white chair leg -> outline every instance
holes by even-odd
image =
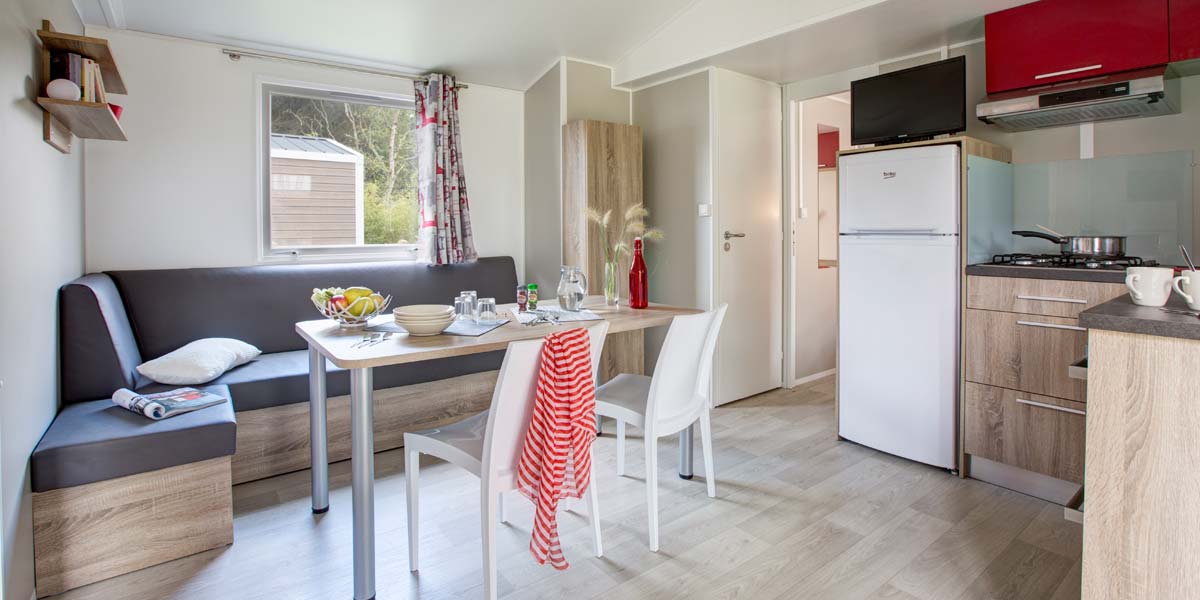
[[[405,448],[405,474],[407,486],[406,502],[407,506],[408,556],[410,571],[418,572],[418,547],[419,533],[418,529],[419,515],[419,452],[409,451]]]
[[[498,521],[501,523],[508,523],[506,513],[504,497],[504,492],[497,493]]]
[[[616,447],[617,456],[616,471],[618,476],[624,476],[625,472],[625,432],[626,425],[624,421],[616,420],[616,427],[617,449]]]
[[[702,450],[708,496],[712,498],[716,498],[716,483],[715,472],[713,464],[712,441],[712,434],[710,412],[706,410],[699,416],[702,441]]]
[[[656,442],[657,441],[652,432],[645,431],[645,454],[648,520],[648,537],[650,551],[657,552],[659,548],[658,523],[658,465]]]
[[[603,557],[603,550],[600,523],[598,494],[594,463],[588,487],[588,497],[589,505],[588,510],[593,532],[594,553],[596,557]]]
[[[482,540],[484,589],[485,598],[489,600],[497,600],[497,581],[498,575],[497,566],[495,537],[497,526],[498,500],[499,495],[484,487],[481,496],[482,503],[481,510],[481,536]]]

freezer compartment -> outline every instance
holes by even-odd
[[[959,310],[959,237],[841,236],[840,242],[838,382],[839,436],[904,458],[949,469],[956,468],[956,415],[958,370]]]
[[[909,233],[914,234],[951,234],[959,232],[960,175],[959,148],[955,145],[938,145],[856,154],[842,157],[839,161],[839,232],[849,234]]]

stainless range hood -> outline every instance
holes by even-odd
[[[1167,75],[1164,67],[1073,82],[1044,86],[989,96],[987,101],[976,105],[976,115],[980,120],[1012,132],[1022,131],[1073,124],[1178,113],[1180,109],[1178,79]]]

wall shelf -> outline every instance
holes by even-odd
[[[117,118],[106,103],[77,101],[56,99],[39,94],[35,101],[45,112],[43,116],[43,140],[65,154],[70,153],[73,137],[118,141],[126,141],[127,137]],[[43,20],[41,29],[36,32],[42,44],[39,85],[39,89],[42,94],[50,80],[51,54],[57,52],[74,53],[94,61],[99,65],[105,93],[126,94],[127,90],[107,40],[103,39],[57,32],[49,20]]]
[[[126,141],[127,137],[109,106],[104,103],[99,103],[64,100],[45,97],[38,97],[37,103],[79,138]]]

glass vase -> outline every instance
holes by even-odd
[[[616,307],[619,303],[619,265],[617,261],[610,261],[605,263],[604,272],[604,287],[603,285],[606,306]]]

